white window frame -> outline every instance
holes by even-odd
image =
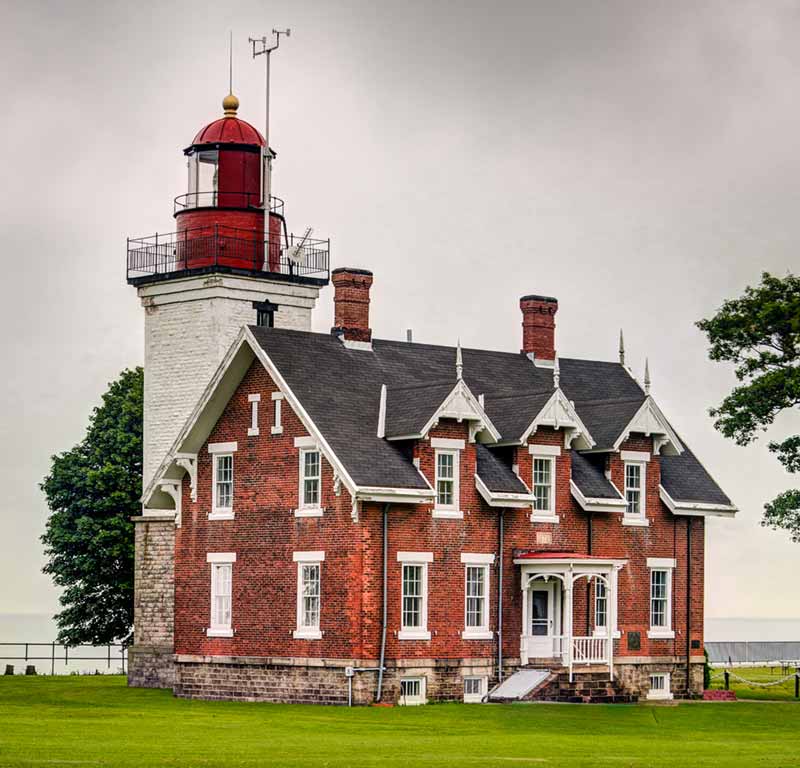
[[[609,608],[609,590],[607,585],[603,580],[594,579],[594,635],[606,636],[608,632]],[[604,608],[604,621],[601,625],[598,621],[598,600],[602,600]],[[602,589],[604,595],[600,596],[598,595],[598,589]]]
[[[488,680],[487,676],[475,675],[465,675],[463,678],[463,683],[464,687],[463,698],[464,703],[482,703],[483,699],[487,692],[488,684]],[[467,680],[472,681],[478,681],[479,685],[479,693],[467,693]]]
[[[674,697],[671,691],[671,677],[669,672],[658,672],[649,675],[649,681],[650,687],[646,696],[647,700],[670,700]],[[654,678],[662,678],[663,682],[663,687],[653,688]]]
[[[211,456],[212,466],[212,486],[211,490],[212,500],[212,508],[208,516],[208,520],[234,520],[235,488],[235,462],[234,455],[238,448],[238,442],[227,442],[225,443],[208,443],[208,452]],[[219,507],[217,501],[218,465],[220,458],[231,457],[231,505],[227,507]]]
[[[261,399],[261,395],[257,393],[248,395],[248,401],[251,405],[251,424],[247,432],[248,436],[257,436],[260,434],[259,425],[259,404]]]
[[[673,603],[673,577],[676,564],[676,560],[671,558],[647,558],[648,576],[648,616],[649,630],[647,634],[649,639],[674,639],[675,633],[672,625]],[[653,611],[653,602],[652,575],[654,571],[666,572],[666,591],[665,626],[656,626],[652,625]]]
[[[271,435],[279,435],[283,433],[282,418],[282,403],[284,396],[282,392],[273,392],[271,396],[274,406],[274,422],[271,428]]]
[[[434,450],[434,491],[436,495],[432,516],[438,518],[463,519],[463,512],[460,507],[460,471],[461,455],[465,447],[465,441],[460,439],[440,438],[431,438],[431,446]],[[438,499],[439,467],[439,455],[453,455],[453,478],[441,478],[447,480],[452,480],[453,486],[452,494],[453,502],[448,505],[440,504]]]
[[[322,453],[319,446],[312,437],[307,436],[294,439],[294,446],[299,448],[298,455],[298,505],[294,512],[295,517],[323,517],[322,498]],[[305,503],[305,467],[306,455],[312,453],[317,453],[319,473],[314,479],[318,480],[318,498],[317,503]]]
[[[423,705],[427,703],[426,694],[426,680],[425,676],[403,676],[400,680],[401,685],[398,703],[402,706],[412,706]],[[403,696],[402,691],[402,685],[403,681],[413,681],[419,683],[419,694],[411,697]]]
[[[293,552],[293,560],[297,565],[296,627],[293,633],[293,639],[300,639],[315,640],[323,638],[323,633],[320,627],[322,610],[322,564],[325,559],[325,551]],[[303,572],[305,566],[316,566],[318,570],[319,593],[317,597],[318,601],[318,621],[316,625],[304,625],[305,613],[304,609]]]
[[[233,565],[236,561],[236,553],[207,553],[206,561],[210,566],[210,603],[209,626],[206,631],[207,637],[233,637],[234,631],[232,626],[233,600]],[[222,568],[229,569],[230,575],[229,581],[230,587],[230,592],[228,596],[230,604],[230,619],[228,624],[220,624],[215,621],[215,602],[219,596],[216,591],[218,570]]]
[[[397,634],[398,640],[430,640],[431,633],[428,627],[428,566],[433,560],[433,554],[429,552],[397,552],[397,560],[400,565],[400,629]],[[421,591],[420,626],[407,627],[403,624],[404,616],[403,608],[405,595],[404,590],[404,571],[406,566],[417,566],[421,568]]]
[[[535,485],[534,481],[536,460],[548,460],[550,464],[551,481],[550,486],[550,508],[546,510],[537,510],[534,502],[531,506],[531,522],[559,524],[559,517],[557,511],[557,479],[558,459],[561,455],[561,446],[541,445],[529,445],[529,453],[531,457],[531,493],[535,496]]]
[[[622,525],[648,527],[649,521],[646,514],[647,506],[646,502],[647,490],[647,465],[650,460],[650,454],[646,452],[632,451],[621,451],[620,455],[623,462],[623,495],[626,501],[626,507],[622,519]],[[628,483],[628,466],[638,466],[640,473],[640,484],[638,489],[639,495],[639,511],[636,515],[629,513],[627,505]]]
[[[490,628],[490,579],[491,567],[494,563],[495,555],[490,554],[461,553],[461,561],[464,566],[464,629],[461,634],[462,639],[479,640],[493,639],[494,635]],[[483,598],[482,621],[480,626],[471,627],[467,625],[467,608],[468,604],[467,583],[469,568],[478,568],[482,570],[484,591]]]

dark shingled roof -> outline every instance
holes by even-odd
[[[609,481],[604,472],[604,454],[581,454],[575,451],[571,451],[572,467],[572,479],[587,498],[596,498],[619,499],[623,498],[615,486]]]
[[[400,387],[387,386],[385,434],[387,438],[420,434],[423,428],[455,387],[455,380],[437,383]]]
[[[661,456],[660,464],[661,468],[661,483],[666,491],[675,501],[732,505],[732,501],[720,488],[681,438],[685,451],[679,456]]]
[[[250,330],[276,366],[358,486],[377,486],[424,490],[429,487],[413,465],[402,444],[377,437],[381,385],[387,385],[387,434],[398,436],[418,432],[456,384],[456,348],[395,341],[372,340],[373,352],[348,348],[333,335],[251,326]],[[484,394],[487,414],[506,441],[518,439],[553,392],[553,369],[536,367],[524,354],[462,349],[464,381],[476,397]],[[560,358],[560,387],[572,402],[600,448],[610,448],[645,399],[640,387],[620,364]],[[661,457],[667,491],[676,499],[715,503],[730,503],[688,449],[680,457]],[[583,482],[601,482],[578,460],[575,465]]]
[[[519,478],[497,453],[492,451],[482,444],[476,444],[477,474],[490,491],[500,493],[515,493],[529,495],[530,492]]]

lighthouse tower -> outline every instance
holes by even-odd
[[[310,331],[311,313],[322,287],[329,282],[329,241],[295,237],[287,231],[283,200],[268,195],[270,164],[275,156],[262,135],[251,125],[237,116],[240,101],[231,93],[223,99],[223,116],[202,128],[184,151],[188,169],[187,190],[174,200],[175,232],[127,240],[127,281],[136,287],[145,313],[144,456],[144,487],[149,483],[242,325],[257,324]]]

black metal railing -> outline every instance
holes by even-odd
[[[26,666],[33,666],[36,673],[46,672],[48,667],[51,675],[66,674],[85,668],[84,662],[103,662],[106,669],[110,671],[113,664],[121,669],[122,673],[126,673],[128,645],[120,644],[96,645],[85,644],[69,646],[54,642],[44,643],[33,643],[27,642],[15,643],[1,642],[0,647],[0,654],[10,653],[13,655],[0,655],[0,661],[24,661]],[[44,669],[36,669],[36,665],[29,665],[28,662],[45,662]],[[81,649],[92,649],[88,652],[96,655],[85,655]],[[5,672],[11,671],[7,668],[15,666],[7,664]]]
[[[293,281],[327,282],[329,278],[330,240],[290,235],[276,235],[270,239],[268,253],[264,233],[218,225],[211,225],[182,231],[139,238],[127,238],[127,280],[134,284],[187,274],[212,271],[253,273]]]
[[[192,192],[177,196],[174,200],[174,214],[197,208],[242,208],[263,209],[263,203],[261,193],[221,191],[209,191],[207,192]],[[275,196],[270,196],[270,212],[279,215],[284,216],[284,200]]]

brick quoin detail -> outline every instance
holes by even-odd
[[[242,697],[272,700],[307,700],[307,693],[291,691],[310,674],[309,685],[319,686],[319,701],[341,702],[344,672],[308,672],[322,661],[336,670],[351,662],[373,665],[380,652],[382,569],[382,504],[362,503],[358,522],[352,521],[350,496],[343,486],[336,496],[332,466],[322,459],[322,518],[296,518],[293,511],[298,505],[299,457],[293,438],[309,434],[287,402],[283,400],[283,435],[271,435],[273,382],[257,360],[250,368],[198,455],[198,502],[191,502],[188,479],[184,479],[182,527],[175,532],[175,652],[178,656],[176,693],[187,696],[234,697],[238,679]],[[529,508],[505,510],[505,544],[501,560],[498,549],[498,510],[487,506],[474,487],[476,455],[466,424],[443,419],[426,438],[409,447],[422,472],[433,485],[436,459],[429,437],[463,439],[466,447],[460,452],[460,519],[434,518],[432,505],[392,505],[389,512],[388,560],[387,697],[395,698],[403,668],[427,669],[429,699],[461,697],[460,669],[477,669],[496,679],[497,639],[463,640],[465,571],[461,553],[495,554],[496,562],[490,569],[489,629],[497,633],[497,573],[503,568],[503,654],[511,670],[519,661],[522,608],[520,568],[513,563],[515,549],[589,553],[588,516],[570,496],[571,453],[563,447],[563,432],[540,427],[529,439],[529,445],[562,446],[556,461],[555,493],[558,523],[531,523]],[[623,527],[621,514],[594,514],[591,554],[628,561],[619,573],[618,624],[622,634],[615,642],[615,662],[624,665],[626,658],[668,660],[675,692],[685,678],[686,562],[686,521],[672,516],[659,499],[659,457],[654,454],[647,466],[646,509],[649,527]],[[401,640],[401,568],[398,551],[432,552],[433,560],[428,567],[428,622],[431,640]],[[325,551],[321,572],[321,640],[292,639],[296,623],[297,569],[293,551]],[[232,638],[206,637],[210,610],[210,569],[207,552],[236,552],[233,569]],[[672,617],[675,639],[649,639],[649,584],[648,557],[674,557]],[[234,520],[210,520],[212,467],[207,442],[238,442],[234,460]],[[703,644],[703,519],[693,521],[692,638]],[[574,598],[574,634],[591,634],[594,629],[593,592],[584,582],[577,582]],[[223,666],[235,658],[264,659],[264,666],[224,667],[225,683],[219,691],[213,686],[224,668],[206,673],[193,660],[215,656]],[[532,459],[527,444],[512,450],[523,482],[532,485]],[[247,395],[261,394],[260,435],[247,436],[252,411]],[[652,439],[634,435],[621,448],[652,453]],[[613,482],[622,488],[623,464],[618,454],[611,454],[608,466]],[[647,690],[646,670],[626,672],[632,690]],[[374,679],[359,678],[359,702],[374,696]],[[278,659],[292,659],[283,684],[272,672]],[[627,650],[627,634],[641,632],[641,649]],[[550,532],[552,544],[536,544],[538,531]]]
[[[371,338],[371,330],[369,326],[369,315],[370,289],[373,282],[373,276],[370,271],[350,268],[335,269],[331,274],[331,280],[335,288],[334,302],[335,312],[332,333],[337,334],[342,334],[346,340],[369,342]]]
[[[522,352],[526,354],[533,353],[536,358],[555,360],[555,315],[558,310],[558,303],[555,298],[531,295],[520,298],[520,306],[523,316],[522,326],[523,332]]]

